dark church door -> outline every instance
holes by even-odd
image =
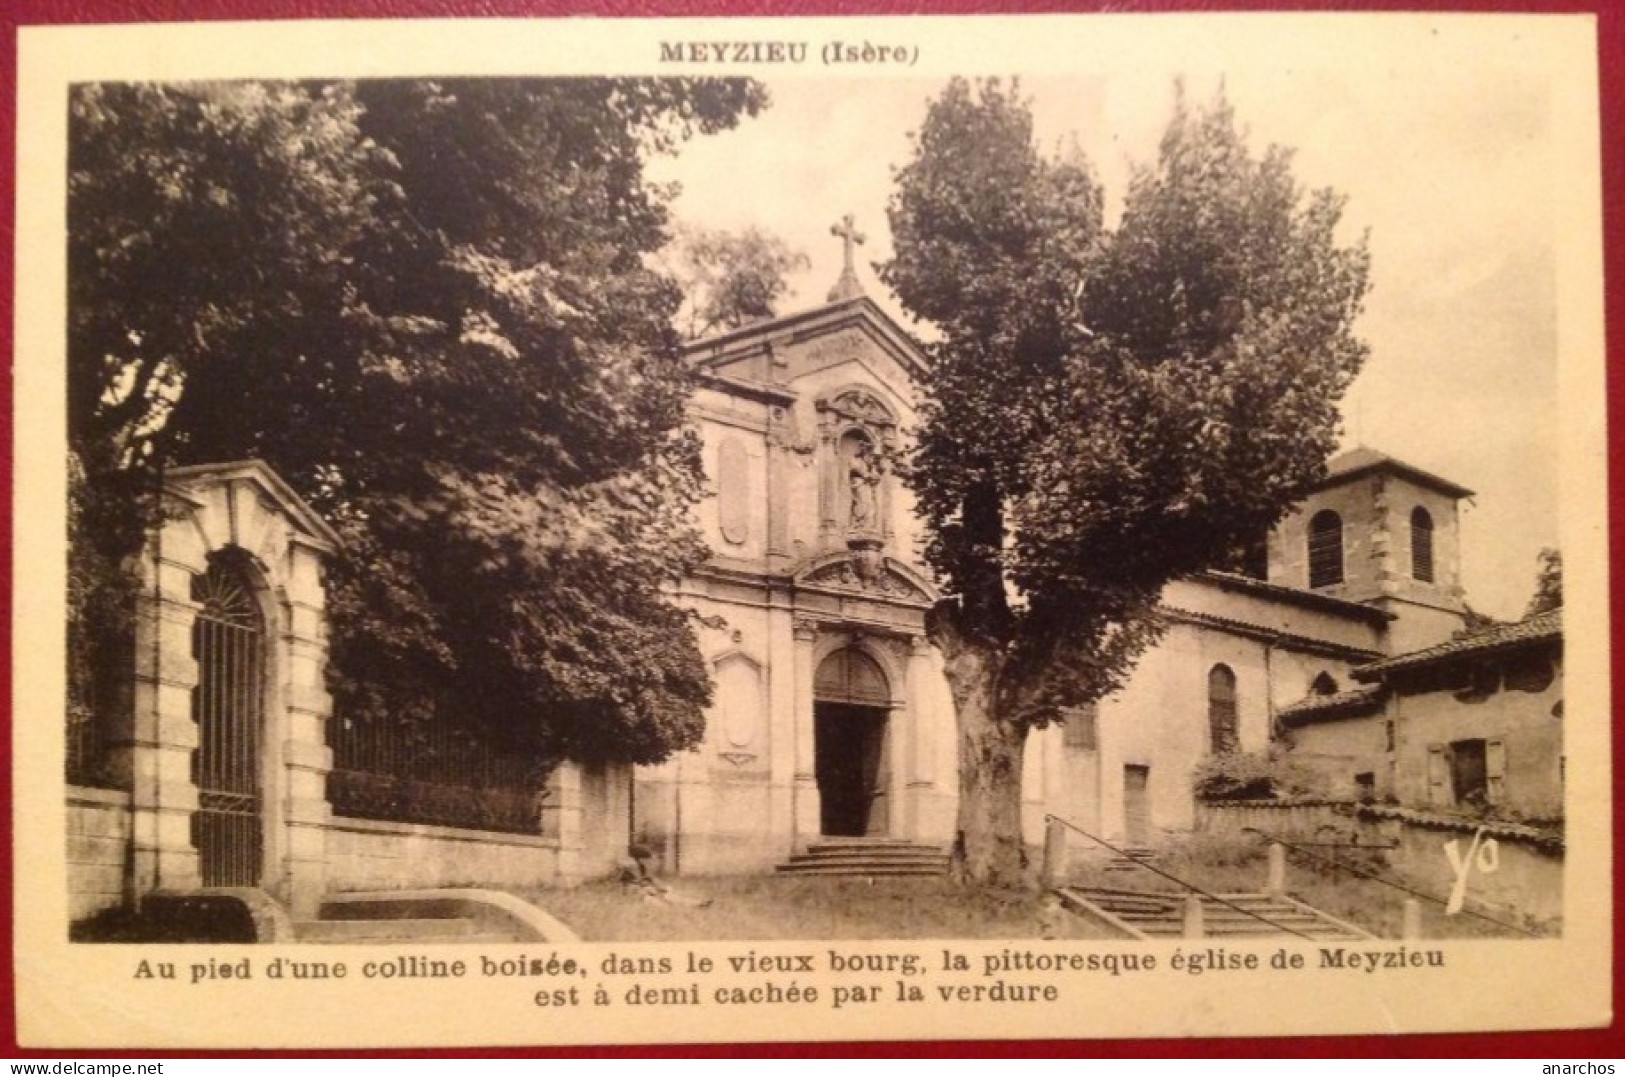
[[[886,814],[884,750],[887,714],[884,708],[821,702],[815,706],[815,730],[816,776],[820,794],[822,834],[833,836],[861,836],[886,833]]]
[[[829,836],[878,836],[888,833],[889,820],[887,731],[890,712],[889,688],[883,671],[873,659],[854,647],[831,653],[819,666],[814,687],[815,774],[820,796],[822,834]]]

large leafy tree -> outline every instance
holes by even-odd
[[[259,456],[281,471],[337,528],[346,545],[330,576],[334,622],[332,687],[346,715],[401,721],[454,717],[539,759],[652,761],[697,739],[710,686],[685,615],[662,597],[662,585],[704,556],[685,512],[701,488],[696,446],[681,426],[689,387],[671,327],[679,290],[644,264],[667,240],[664,193],[644,181],[643,161],[692,135],[724,129],[765,103],[759,86],[739,81],[574,79],[82,87],[74,93],[70,198],[72,444],[85,478],[77,546],[96,546],[106,565],[138,548],[156,475],[166,464]]]
[[[715,332],[735,329],[777,315],[777,304],[788,288],[787,275],[810,265],[805,253],[792,250],[782,239],[753,226],[738,232],[692,227],[679,227],[669,254],[673,275],[684,291],[685,300],[677,319],[684,336],[693,339]]]
[[[1119,687],[1159,632],[1156,603],[1167,581],[1222,561],[1274,523],[1320,473],[1337,437],[1337,403],[1367,354],[1352,328],[1367,289],[1365,245],[1341,246],[1335,234],[1342,204],[1331,192],[1302,192],[1281,148],[1254,156],[1223,97],[1198,110],[1179,100],[1155,160],[1134,174],[1116,230],[1103,226],[1103,192],[1077,154],[1048,158],[1035,148],[1030,110],[1014,85],[955,81],[932,103],[888,208],[896,255],[881,271],[906,308],[935,327],[918,440],[908,471],[930,533],[925,555],[946,586],[927,628],[944,657],[960,731],[960,847],[965,872],[982,881],[1011,884],[1021,878],[1020,776],[1027,733]]]

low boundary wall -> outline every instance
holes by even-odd
[[[1352,841],[1371,846],[1392,846],[1381,854],[1388,876],[1442,900],[1448,897],[1458,877],[1447,847],[1454,841],[1456,856],[1469,865],[1466,895],[1468,905],[1486,913],[1547,928],[1560,926],[1563,914],[1563,844],[1560,832],[1509,823],[1456,818],[1394,806],[1322,801],[1248,801],[1231,803],[1198,803],[1195,832],[1220,837],[1263,841],[1257,831],[1293,842]]]

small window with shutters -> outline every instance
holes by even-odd
[[[1429,802],[1441,806],[1477,806],[1500,804],[1505,800],[1506,752],[1504,741],[1498,738],[1470,738],[1429,746]]]
[[[1486,742],[1482,739],[1474,738],[1452,742],[1447,749],[1449,763],[1452,800],[1456,805],[1468,805],[1487,802],[1487,759]]]
[[[1374,803],[1376,799],[1376,780],[1374,772],[1360,772],[1355,775],[1354,781],[1358,800],[1362,803]]]

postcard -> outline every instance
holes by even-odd
[[[19,34],[13,759],[17,1034],[23,1047],[209,1049],[1312,1035],[1594,1028],[1612,1021],[1611,776],[1599,91],[1595,19],[1582,15],[1186,13],[929,17],[422,20],[23,27]]]

